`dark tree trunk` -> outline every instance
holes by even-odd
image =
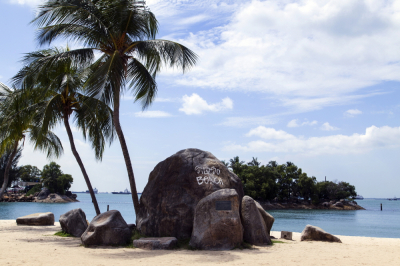
[[[4,174],[4,179],[3,184],[0,190],[0,198],[2,198],[5,191],[8,185],[9,177],[9,171],[11,167],[12,163],[13,160],[17,152],[18,148],[18,141],[16,141],[14,145],[14,147],[7,163]]]
[[[92,200],[96,213],[96,215],[100,215],[100,211],[92,186],[81,159],[77,151],[74,143],[74,139],[72,133],[69,123],[67,114],[64,114],[64,124],[69,138],[71,149],[80,167],[89,191],[91,196]]]
[[[119,116],[119,110],[120,106],[119,97],[119,91],[116,91],[114,97],[114,103],[113,120],[114,124],[120,143],[124,158],[127,170],[130,183],[130,188],[131,188],[133,204],[135,209],[136,217],[138,213],[140,208],[138,196],[135,181],[134,175],[130,158],[128,150],[122,129],[120,125]]]

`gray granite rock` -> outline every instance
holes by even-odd
[[[166,250],[175,248],[178,242],[178,240],[174,237],[161,237],[159,238],[142,238],[133,241],[133,246],[137,248],[152,250]]]
[[[320,241],[335,242],[342,243],[340,239],[326,232],[322,229],[318,227],[310,225],[307,225],[303,231],[302,232],[301,237],[301,241]]]
[[[66,213],[61,215],[59,220],[62,230],[63,231],[76,237],[81,237],[81,236],[86,230],[88,226],[85,213],[81,210],[83,209],[78,208],[78,209],[71,210]]]
[[[95,217],[90,223],[88,227],[81,237],[82,244],[86,246],[99,245],[126,245],[130,242],[131,236],[131,231],[127,224],[121,215],[119,211],[111,210],[112,211],[105,212]]]
[[[266,225],[259,211],[255,202],[252,198],[248,196],[244,196],[242,200],[241,216],[244,229],[243,240],[250,244],[272,244],[269,235],[267,231]]]
[[[263,219],[266,226],[266,229],[269,236],[270,234],[270,232],[273,225],[275,219],[274,218],[272,215],[265,211],[263,207],[256,201],[255,202],[257,207]]]
[[[193,230],[189,245],[197,249],[212,250],[229,250],[241,244],[243,240],[243,230],[240,215],[240,205],[239,196],[234,189],[221,189],[203,198],[197,205],[195,210]],[[225,204],[227,208],[222,208],[223,209],[231,209],[229,210],[217,210],[221,208],[216,205]]]
[[[16,221],[17,225],[28,225],[39,226],[54,225],[54,214],[50,212],[45,212],[47,213],[36,213],[21,217],[17,218]]]
[[[47,198],[50,194],[50,190],[49,189],[45,187],[45,188],[42,189],[39,193],[37,197],[38,200],[42,200]]]
[[[218,190],[227,188],[236,190],[240,200],[244,196],[242,181],[211,153],[197,149],[187,149],[178,152],[170,157],[159,163],[150,174],[148,182],[140,198],[140,204],[141,208],[137,216],[136,224],[138,229],[143,235],[156,237],[165,236],[173,236],[179,239],[187,239],[191,237],[193,227],[194,211],[197,204],[203,198]]]

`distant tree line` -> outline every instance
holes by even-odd
[[[9,178],[8,182],[7,187],[11,187],[13,183],[18,181],[31,182],[37,182],[37,185],[28,187],[28,194],[33,194],[40,191],[42,187],[47,187],[51,193],[57,193],[63,195],[69,190],[73,182],[73,178],[71,175],[63,173],[60,166],[56,163],[52,162],[44,166],[42,170],[38,169],[36,166],[28,165],[18,166],[18,163],[21,156],[21,149],[18,149],[17,153],[14,158],[9,172]],[[11,153],[11,151],[6,151],[0,158],[0,184],[2,184],[4,179],[4,174],[7,163]]]
[[[310,177],[292,162],[288,162],[285,164],[278,165],[276,161],[270,161],[267,165],[262,165],[254,156],[251,162],[246,163],[242,161],[236,156],[228,162],[222,162],[227,166],[240,178],[244,186],[244,190],[245,194],[250,196],[255,199],[260,200],[272,200],[276,198],[280,201],[288,201],[301,198],[316,203],[326,200],[337,200],[355,197],[357,194],[354,186],[346,182],[337,182],[327,181],[318,182],[314,176]]]

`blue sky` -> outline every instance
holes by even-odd
[[[399,114],[400,110],[400,1],[360,0],[249,1],[217,0],[194,1],[190,0],[152,0],[146,2],[161,23],[158,38],[178,41],[199,54],[199,62],[195,68],[185,74],[166,68],[158,78],[159,93],[156,101],[145,113],[126,93],[121,110],[121,120],[133,163],[138,189],[142,191],[147,182],[148,176],[157,163],[183,148],[197,148],[209,151],[220,159],[227,160],[237,155],[245,162],[256,156],[264,165],[273,159],[280,163],[292,161],[310,176],[316,176],[319,181],[323,179],[345,181],[355,185],[358,193],[366,197],[399,197],[400,177],[397,170],[400,144]],[[36,5],[42,1],[16,0],[0,0],[0,31],[2,36],[0,44],[0,81],[7,84],[20,67],[19,61],[24,54],[38,48],[34,40],[35,28],[28,23],[34,17]],[[102,191],[122,190],[129,186],[126,170],[118,141],[108,148],[101,163],[95,161],[90,145],[84,142],[79,132],[74,132],[79,152],[95,187]],[[74,175],[73,190],[86,190],[85,183],[70,149],[65,131],[60,127],[56,132],[63,141],[65,155],[57,160],[64,172]],[[33,164],[40,168],[48,162],[43,154],[33,151],[30,145],[26,143],[21,164]],[[58,45],[66,44],[59,40]]]

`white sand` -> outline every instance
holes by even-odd
[[[86,248],[82,246],[79,238],[66,238],[54,236],[55,232],[61,229],[58,222],[55,226],[17,226],[14,220],[0,220],[0,265],[97,265],[154,265],[158,266],[169,265],[248,265],[252,266],[261,265],[361,265],[400,265],[400,239],[361,237],[339,236],[343,243],[310,242],[300,242],[300,233],[294,233],[294,240],[265,247],[256,247],[250,250],[214,251],[194,251],[184,250],[162,251],[150,251],[138,249],[106,247]],[[272,232],[272,235],[278,238],[281,232]]]

